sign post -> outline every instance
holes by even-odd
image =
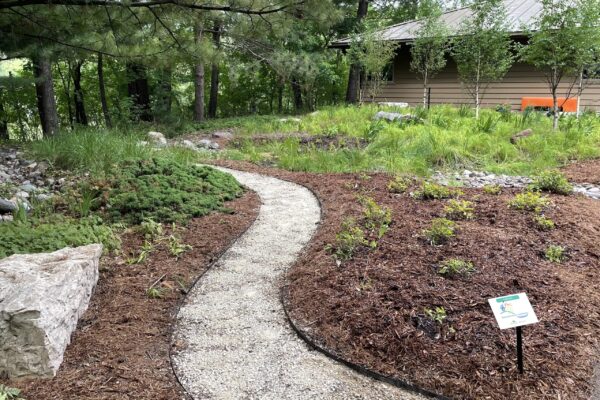
[[[521,293],[490,299],[488,300],[500,329],[516,328],[517,344],[517,364],[519,372],[522,374],[524,369],[523,364],[522,326],[537,323],[539,322],[531,305],[525,293]]]

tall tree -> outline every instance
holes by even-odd
[[[353,104],[359,102],[359,92],[361,84],[361,65],[357,62],[353,62],[350,67],[349,73],[347,90],[346,97],[346,102]],[[355,25],[357,29],[368,13],[369,0],[358,0],[358,8],[356,18],[356,25]]]
[[[0,89],[0,141],[3,140],[9,140],[8,124],[8,120],[6,112],[4,106],[4,99],[3,94],[4,90],[1,86]]]
[[[476,111],[476,117],[479,118],[481,102],[490,83],[502,79],[506,74],[514,62],[513,43],[508,33],[506,11],[502,0],[482,0],[472,6],[473,13],[472,17],[463,23],[459,31],[453,47],[452,54],[456,62],[460,79],[474,103]]]
[[[211,74],[210,95],[208,109],[208,118],[216,118],[217,112],[218,101],[219,87],[219,76],[220,72],[218,60],[213,60],[211,67]],[[216,19],[214,23],[213,30],[213,43],[216,50],[219,50],[221,47],[221,33],[223,25],[222,21],[220,19]]]
[[[194,85],[195,89],[194,110],[194,120],[198,122],[204,121],[205,117],[205,102],[204,98],[205,92],[204,93],[205,77],[205,68],[203,60],[201,56],[200,59],[196,61],[194,68]],[[203,38],[203,31],[201,23],[197,22],[194,29],[196,43],[200,45]]]
[[[48,56],[44,55],[38,55],[32,59],[38,109],[42,130],[44,136],[52,136],[58,133],[59,126],[58,117],[51,66],[51,62]]]
[[[151,105],[150,100],[150,90],[146,71],[146,67],[136,62],[127,62],[126,67],[128,78],[128,85],[127,83],[128,95],[131,100],[131,110],[134,118],[143,121],[152,121]]]
[[[597,62],[600,51],[600,31],[597,24],[600,19],[600,2],[596,0],[578,0],[570,2],[551,0],[542,0],[543,9],[538,19],[536,29],[532,34],[528,45],[523,48],[521,52],[522,59],[544,72],[553,101],[553,129],[558,129],[561,104],[559,104],[559,89],[562,82],[567,81],[562,95],[567,99],[575,95],[580,95],[585,87],[584,78],[585,69]]]
[[[81,84],[81,80],[82,76],[81,70],[85,60],[76,60],[73,65],[72,69],[73,85],[74,83],[73,92],[73,96],[75,107],[75,119],[78,124],[83,125],[88,125],[88,120],[87,115],[85,110],[84,95]]]
[[[103,54],[99,53],[97,57],[97,64],[98,86],[99,94],[101,105],[102,110],[105,122],[107,128],[112,128],[112,122],[109,110],[107,101],[104,74],[104,69]]]
[[[412,70],[420,75],[423,82],[423,105],[427,106],[428,102],[429,84],[429,80],[445,67],[447,62],[446,58],[446,54],[449,48],[448,30],[441,18],[441,8],[436,0],[426,0],[421,3],[418,16],[422,21],[411,48],[411,59],[410,66]]]

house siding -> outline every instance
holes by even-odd
[[[520,110],[522,97],[552,97],[543,73],[524,63],[515,63],[502,81],[491,83],[484,94],[482,101],[482,107],[494,107],[500,104],[510,104],[513,110]],[[393,81],[384,83],[375,99],[379,102],[406,102],[413,106],[422,104],[423,94],[423,85],[421,77],[410,70],[410,53],[404,50],[397,55],[394,62],[394,74]],[[472,100],[459,81],[456,64],[449,59],[446,68],[430,81],[431,93],[431,104],[471,104]],[[600,112],[600,80],[596,80],[586,87],[581,98],[581,110],[590,109]],[[564,79],[559,90],[559,97],[564,97],[568,90],[570,79]]]

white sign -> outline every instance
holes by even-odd
[[[524,293],[510,295],[491,299],[488,300],[500,329],[505,329],[537,323],[539,322],[531,305],[526,294]]]

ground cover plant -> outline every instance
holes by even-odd
[[[369,144],[364,148],[302,146],[298,137],[261,144],[247,140],[238,148],[232,149],[216,157],[272,164],[292,171],[331,172],[385,171],[428,175],[434,170],[466,169],[511,174],[533,175],[551,167],[560,167],[573,160],[582,160],[600,157],[600,119],[592,114],[585,114],[578,121],[573,117],[564,117],[559,131],[552,132],[552,120],[541,113],[534,112],[514,113],[487,109],[482,111],[480,120],[476,121],[469,109],[467,114],[460,108],[449,106],[435,106],[430,109],[399,109],[365,105],[359,107],[331,107],[294,119],[259,118],[255,119],[235,120],[234,129],[238,136],[250,138],[254,134],[288,134],[303,132],[312,135],[322,135],[333,130],[341,137],[368,139]],[[424,119],[422,124],[384,122],[374,135],[372,128],[373,116],[380,110],[414,114]],[[529,127],[533,134],[511,144],[511,136]],[[487,120],[495,122],[483,124]],[[227,121],[221,122],[227,127]]]

